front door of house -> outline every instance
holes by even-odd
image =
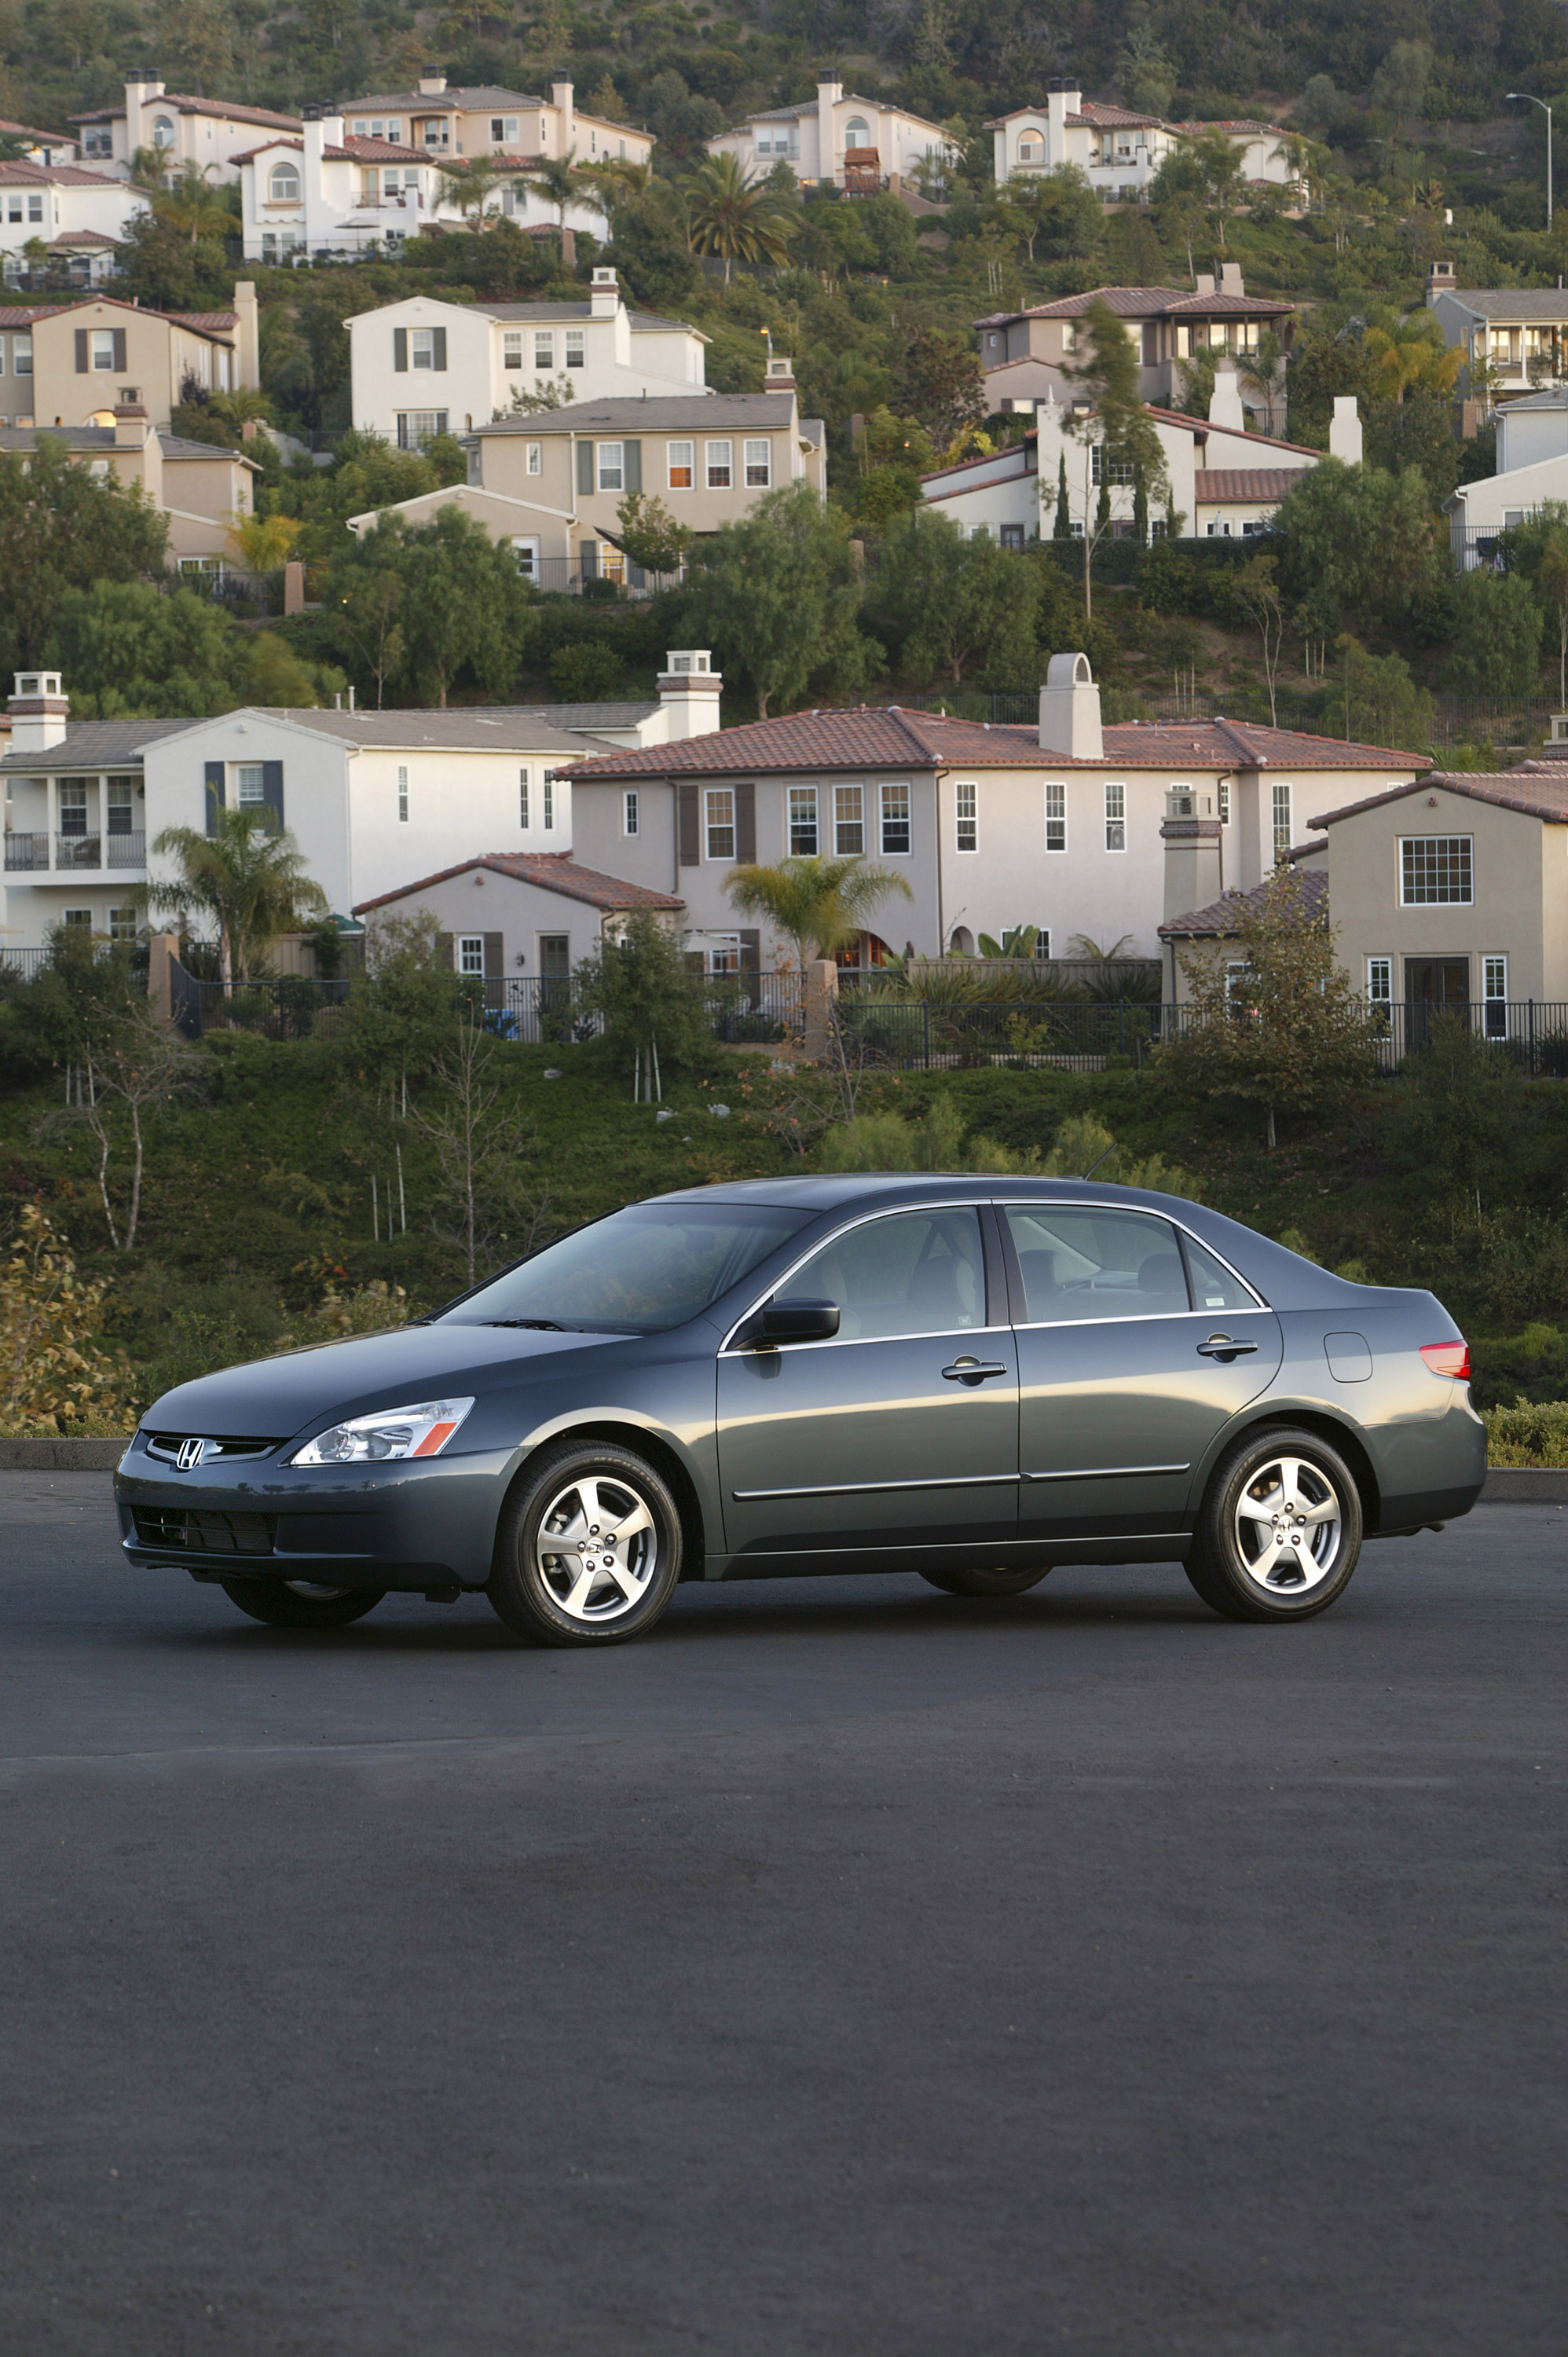
[[[1405,996],[1408,1012],[1409,1043],[1413,1046],[1424,1045],[1430,1035],[1430,1025],[1435,1017],[1445,1015],[1465,1018],[1469,1002],[1469,960],[1465,957],[1405,959]]]

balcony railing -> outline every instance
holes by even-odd
[[[105,840],[107,867],[113,870],[140,869],[145,866],[145,834],[142,830],[117,832],[111,830]]]
[[[4,837],[5,871],[10,872],[49,869],[48,837],[46,833],[27,833],[7,830]]]

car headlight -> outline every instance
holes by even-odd
[[[436,1400],[381,1410],[330,1426],[295,1451],[289,1461],[297,1466],[320,1466],[432,1457],[442,1450],[474,1405],[473,1397]]]

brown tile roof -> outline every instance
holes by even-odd
[[[1152,404],[1145,404],[1147,414],[1156,420],[1193,430],[1201,437],[1212,433],[1238,436],[1243,431],[1234,426],[1215,425],[1206,417],[1196,417],[1189,413],[1173,411]],[[1318,461],[1327,455],[1326,451],[1310,446],[1299,445],[1281,437],[1265,436],[1247,430],[1245,436],[1248,447],[1256,447],[1262,450],[1282,449],[1298,452]]]
[[[1178,317],[1191,315],[1206,317],[1264,316],[1276,317],[1294,310],[1289,300],[1260,297],[1217,289],[1212,295],[1166,287],[1103,287],[1004,313],[987,315],[975,322],[976,327],[993,326],[1030,318],[1075,318],[1083,317],[1097,301],[1102,300],[1116,316],[1126,317]]]
[[[1280,500],[1303,480],[1307,469],[1258,468],[1233,469],[1196,468],[1194,478],[1194,502],[1208,505]]]
[[[1109,103],[1083,101],[1078,113],[1066,115],[1067,125],[1102,128],[1163,127],[1161,118]]]
[[[1095,762],[1041,749],[1035,727],[982,723],[922,711],[867,706],[791,715],[660,746],[625,749],[574,766],[572,775],[585,781],[624,775],[732,774],[951,767],[1165,771],[1273,768],[1295,770],[1316,769],[1421,770],[1426,765],[1422,755],[1222,719],[1163,724],[1115,723],[1103,728],[1104,758]]]
[[[248,105],[196,96],[165,91],[153,102],[177,113],[270,127],[300,128],[299,119]],[[125,119],[124,104],[70,115],[68,119],[80,124]]]
[[[558,854],[499,854],[476,856],[395,890],[356,904],[353,912],[356,916],[391,904],[475,869],[485,869],[608,910],[644,909],[677,911],[685,906],[681,899],[643,886],[611,877],[575,864],[569,853]]]
[[[217,310],[208,312],[177,313],[162,315],[174,322],[204,333],[223,333],[233,330],[238,326],[238,313],[231,310]]]
[[[24,160],[0,163],[0,185],[56,186],[70,188],[126,188],[128,184],[106,175],[69,165],[42,165]]]
[[[1230,890],[1208,906],[1161,924],[1156,930],[1161,939],[1222,938],[1236,933],[1245,914],[1262,909],[1268,885],[1261,884],[1248,891]],[[1326,867],[1299,866],[1297,876],[1305,909],[1312,922],[1326,921],[1328,905],[1328,877]]]
[[[1568,760],[1529,759],[1506,771],[1450,773],[1434,770],[1409,784],[1401,784],[1309,820],[1311,826],[1325,828],[1339,821],[1393,802],[1417,791],[1436,788],[1552,823],[1568,823]]]

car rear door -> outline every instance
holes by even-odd
[[[1020,1380],[1020,1538],[1048,1540],[1183,1537],[1190,1527],[1195,1471],[1227,1423],[1268,1387],[1282,1362],[1283,1342],[1278,1318],[1207,1249],[1159,1214],[1122,1206],[1036,1201],[999,1206],[1025,1314],[1017,1327]]]

